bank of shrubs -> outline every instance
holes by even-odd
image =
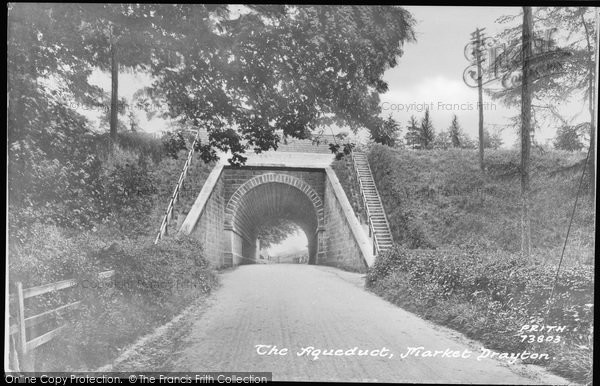
[[[480,171],[476,151],[456,149],[424,151],[401,150],[374,144],[369,151],[370,166],[384,205],[396,244],[395,248],[379,256],[367,276],[367,287],[387,300],[423,317],[455,329],[499,352],[519,353],[524,351],[549,354],[550,360],[528,362],[539,364],[576,382],[591,383],[593,328],[594,251],[595,217],[588,182],[584,184],[554,294],[550,296],[585,157],[582,153],[533,151],[532,156],[531,184],[532,188],[531,207],[532,256],[526,259],[520,255],[520,194],[519,153],[511,150],[486,151],[485,171]],[[538,336],[558,335],[554,333],[534,333],[536,342],[522,341],[520,330],[523,325],[567,326],[560,334],[560,342],[537,342]]]
[[[68,238],[54,225],[34,229],[27,250],[23,250],[11,260],[11,284],[18,280],[26,283],[28,287],[64,279],[74,279],[79,282],[75,287],[33,298],[26,305],[26,312],[30,315],[73,301],[82,300],[81,306],[53,324],[40,326],[29,333],[40,333],[64,322],[68,323],[67,333],[35,350],[35,369],[48,371],[77,370],[92,370],[116,357],[120,350],[157,326],[165,323],[202,295],[210,292],[217,283],[215,275],[202,252],[202,245],[191,239],[164,238],[158,245],[153,245],[153,237],[142,237],[135,240],[127,239],[109,244],[87,231]],[[99,278],[97,274],[111,268],[116,272],[112,278]]]
[[[539,257],[527,260],[518,255],[502,252],[483,251],[477,248],[449,249],[408,249],[399,245],[379,256],[367,276],[367,287],[387,300],[423,317],[465,333],[469,337],[480,341],[488,348],[501,352],[522,352],[547,353],[552,360],[528,362],[544,365],[562,375],[579,382],[591,382],[593,328],[593,267],[586,265],[571,266],[561,269],[552,299],[550,297],[556,271],[556,265],[542,264]],[[523,342],[519,331],[523,325],[543,325],[566,326],[565,331],[560,333],[532,333],[537,336],[560,335],[560,342]]]
[[[9,282],[11,295],[15,293],[15,284],[20,281],[27,288],[69,279],[78,280],[78,286],[25,300],[26,314],[30,316],[75,301],[82,300],[81,307],[29,330],[29,339],[66,322],[70,323],[65,333],[35,350],[35,370],[83,370],[97,368],[114,358],[126,345],[170,319],[195,299],[211,290],[216,284],[215,276],[202,252],[202,246],[194,240],[165,238],[157,246],[153,243],[169,199],[186,157],[186,149],[168,135],[161,140],[141,133],[123,133],[109,155],[104,144],[106,137],[83,135],[76,140],[76,156],[50,159],[50,150],[16,149],[12,154],[15,161],[9,169],[9,186],[11,193],[9,204]],[[188,187],[197,190],[210,170],[210,166],[195,158]],[[116,275],[110,279],[98,280],[98,273],[113,269]],[[16,321],[15,307],[11,307],[11,324]]]

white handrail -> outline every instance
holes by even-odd
[[[190,150],[189,150],[187,158],[172,195],[168,205],[156,238],[153,244],[157,244],[158,242],[167,232],[168,223],[170,222],[175,203],[178,200],[181,189],[182,186],[193,158],[194,150],[199,139],[200,133],[200,129],[198,129],[195,136]]]

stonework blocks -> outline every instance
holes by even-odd
[[[350,270],[364,272],[366,267],[356,240],[354,238],[342,209],[323,169],[257,167],[234,168],[225,167],[208,200],[191,234],[203,243],[205,256],[217,267],[223,267],[251,262],[256,256],[256,231],[251,225],[261,221],[262,211],[247,207],[253,205],[268,208],[274,205],[287,205],[284,211],[290,211],[301,217],[300,225],[306,233],[309,245],[310,262],[318,264],[331,265]]]

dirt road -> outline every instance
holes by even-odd
[[[358,274],[350,273],[327,267],[279,264],[243,266],[222,275],[222,287],[208,300],[208,308],[193,322],[172,366],[172,371],[272,371],[274,380],[414,382],[531,384],[564,383],[563,379],[523,366],[509,366],[495,359],[481,358],[481,347],[456,332],[431,324],[401,309],[362,289],[363,278]],[[410,347],[422,347],[421,351],[406,355]],[[423,357],[425,350],[429,350],[433,357]]]

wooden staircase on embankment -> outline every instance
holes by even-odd
[[[369,236],[373,241],[373,254],[377,255],[393,246],[393,239],[383,205],[370,169],[368,159],[366,154],[361,152],[352,151],[352,160],[359,185],[364,207],[366,212],[367,222],[369,229]]]

